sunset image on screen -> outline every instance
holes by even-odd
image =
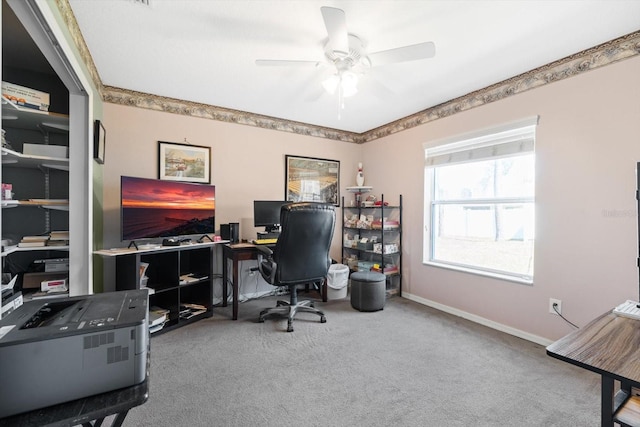
[[[196,234],[212,234],[215,230],[215,186],[201,184],[122,176],[121,181],[121,222],[122,240],[129,240],[160,237],[171,237]]]
[[[215,206],[215,187],[208,185],[187,184],[171,181],[165,181],[131,178],[123,179],[122,200],[122,206],[133,208],[178,209],[210,209]]]

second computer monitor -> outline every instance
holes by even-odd
[[[282,206],[291,203],[287,201],[259,200],[254,200],[254,227],[265,227],[266,232],[270,233],[279,231],[280,227],[280,211]]]

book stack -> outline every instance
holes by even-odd
[[[154,333],[162,329],[169,318],[169,310],[156,306],[152,306],[149,310],[149,332]]]
[[[139,273],[139,283],[140,289],[147,289],[149,294],[150,295],[155,293],[154,289],[147,286],[148,280],[149,279],[147,275],[146,274],[147,268],[149,267],[149,263],[145,262],[140,262]]]
[[[18,246],[23,248],[28,247],[42,247],[46,246],[47,242],[49,239],[49,235],[38,235],[36,236],[24,236],[18,244]]]
[[[187,320],[193,317],[206,312],[206,307],[202,305],[198,304],[192,304],[184,303],[180,305],[180,318]]]
[[[49,235],[49,239],[46,243],[47,246],[65,246],[69,245],[69,231],[51,231]]]

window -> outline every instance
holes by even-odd
[[[535,157],[534,153],[535,129],[538,117],[501,127],[441,141],[431,148],[425,147],[425,207],[424,262],[467,271],[529,283],[533,280],[535,224],[534,200],[535,192]]]

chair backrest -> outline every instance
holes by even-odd
[[[274,260],[277,264],[275,282],[285,285],[318,281],[326,277],[332,260],[329,253],[335,225],[335,211],[334,206],[322,203],[301,202],[284,205],[281,209],[280,217],[281,231],[273,253]]]

